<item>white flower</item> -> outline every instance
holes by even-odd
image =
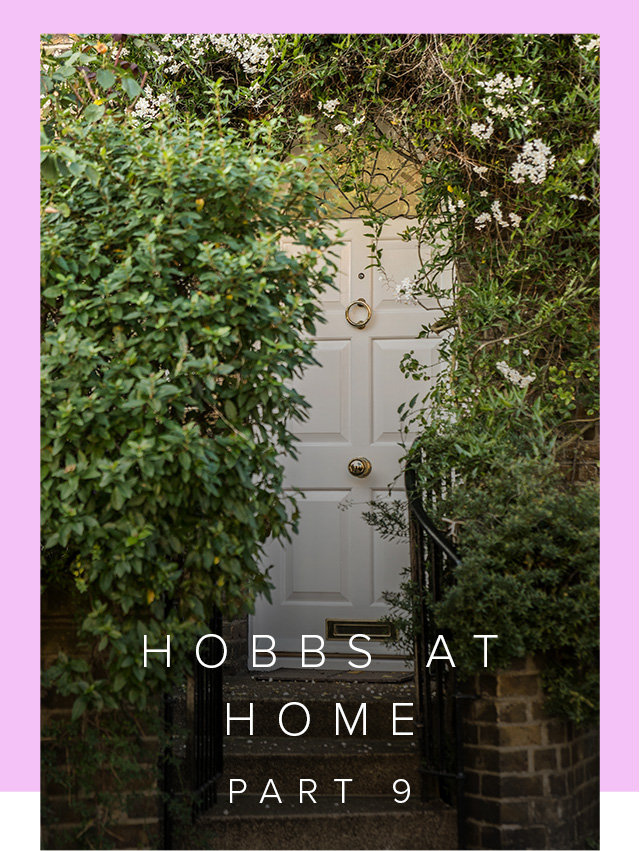
[[[365,121],[365,117],[364,115],[353,119],[353,126],[357,126]]]
[[[530,354],[530,350],[528,349],[523,349],[523,353],[525,356],[529,356]]]
[[[515,183],[523,183],[527,177],[533,184],[541,184],[547,176],[547,171],[552,169],[556,159],[551,153],[550,148],[539,139],[525,141],[522,151],[511,167],[511,174]]]
[[[193,61],[200,59],[211,49],[235,58],[247,74],[255,74],[265,70],[274,52],[274,34],[195,34],[181,35],[169,34],[161,37],[160,41],[171,46],[173,50],[183,49]],[[166,73],[175,74],[187,65],[174,54],[158,53],[155,58]]]
[[[533,80],[526,78],[519,74],[512,78],[500,72],[492,78],[480,79],[477,85],[485,90],[485,96],[482,101],[485,107],[492,116],[496,116],[504,120],[511,119],[528,112],[532,108],[536,108],[541,101],[536,98],[530,101],[530,96],[534,85]]]
[[[208,38],[209,44],[214,48],[236,59],[247,74],[255,74],[265,70],[274,52],[274,42],[275,36],[271,34],[228,34],[216,35],[210,34]],[[207,35],[194,35],[185,37],[193,55],[199,56],[203,54],[206,46]]]
[[[501,202],[497,199],[491,204],[491,209],[494,218],[496,222],[500,225],[504,227],[508,227],[508,222],[504,219],[501,207]]]
[[[490,98],[484,98],[483,103],[492,114],[504,119],[512,118],[515,117],[515,109],[511,106],[506,106],[502,104],[497,104]]]
[[[525,79],[521,74],[512,79],[501,71],[492,78],[487,78],[478,82],[479,86],[485,89],[488,94],[492,94],[499,98],[504,98],[507,93],[516,89],[531,89],[534,83],[529,79]]]
[[[509,381],[516,386],[522,388],[526,388],[529,384],[535,380],[536,375],[529,375],[523,376],[518,371],[510,367],[505,361],[496,362],[496,367],[501,374]]]
[[[400,283],[396,283],[394,280],[390,279],[383,269],[381,274],[378,279],[381,283],[382,282],[394,292],[397,300],[408,304],[419,305],[418,296],[422,294],[422,290],[418,275],[404,278]]]
[[[581,158],[577,160],[577,161],[579,165],[584,165],[586,161],[584,158]]]
[[[588,52],[600,48],[600,40],[599,36],[593,36],[577,34],[578,35],[574,35],[574,41],[578,47],[583,49]]]
[[[487,190],[483,190],[479,192],[480,197],[488,197],[488,192]]]
[[[499,199],[495,199],[491,205],[491,213],[485,212],[480,214],[475,220],[476,229],[481,230],[491,221],[492,217],[499,226],[504,227],[518,227],[521,221],[521,217],[515,213],[508,213],[509,222],[505,219]],[[488,196],[486,192],[479,193],[484,197]]]
[[[334,99],[325,102],[319,101],[318,104],[318,109],[322,111],[326,116],[332,116],[339,104],[339,99]]]
[[[583,195],[571,194],[569,196],[570,199],[582,201],[587,201],[588,199],[587,197]]]
[[[493,132],[493,119],[488,116],[486,123],[476,122],[471,125],[471,133],[477,138],[481,140],[488,140],[491,136]]]
[[[465,201],[461,199],[455,200],[448,196],[442,202],[445,209],[451,214],[456,214],[459,210],[464,209],[466,205]]]
[[[349,133],[349,128],[341,123],[337,125],[336,124],[334,128],[338,133],[342,134],[346,134],[348,131]]]
[[[396,294],[396,300],[400,301],[407,304],[418,305],[419,303],[417,297],[420,293],[420,289],[419,280],[415,277],[406,277],[398,284],[387,280],[387,283]]]
[[[600,130],[596,130],[594,133],[592,138],[593,144],[599,147],[600,145]]]
[[[473,165],[473,170],[476,174],[481,175],[485,174],[488,170],[488,166],[481,166],[475,165],[474,167]]]
[[[162,106],[172,102],[167,94],[154,95],[150,86],[146,85],[141,96],[137,100],[133,109],[133,116],[137,119],[145,120],[149,122],[158,115]]]

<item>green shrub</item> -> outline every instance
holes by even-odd
[[[557,464],[542,432],[525,416],[512,416],[500,443],[493,441],[489,457],[482,424],[470,419],[422,435],[417,444],[424,454],[415,469],[423,491],[436,494],[434,500],[425,500],[425,510],[444,531],[454,535],[462,563],[445,576],[442,599],[432,610],[438,629],[447,629],[451,636],[450,649],[461,675],[482,671],[482,658],[472,634],[495,634],[489,658],[491,668],[508,667],[515,658],[544,653],[543,677],[549,713],[581,723],[598,716],[598,628],[599,606],[598,490],[595,483],[572,484]],[[444,493],[439,483],[450,482]]]
[[[321,258],[331,242],[322,231],[314,196],[319,190],[313,156],[280,162],[268,149],[268,129],[249,128],[243,138],[209,122],[158,122],[148,131],[136,122],[105,117],[93,123],[67,122],[63,136],[47,142],[48,178],[43,184],[42,263],[42,501],[43,585],[76,585],[81,639],[100,661],[61,658],[47,675],[65,693],[77,693],[74,714],[124,700],[142,709],[150,692],[179,669],[208,623],[214,605],[230,617],[251,610],[256,594],[268,592],[268,580],[257,563],[266,536],[286,536],[290,527],[278,454],[295,452],[289,423],[304,416],[305,401],[290,388],[290,379],[313,360],[309,336],[319,315],[318,293],[331,282],[332,263]],[[141,666],[144,634],[153,648],[165,648],[167,633],[172,635],[171,673],[162,655]],[[302,246],[293,258],[280,247],[283,237]]]

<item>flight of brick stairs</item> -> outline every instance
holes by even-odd
[[[225,735],[225,763],[217,804],[196,823],[191,847],[225,849],[362,849],[443,849],[456,847],[455,811],[438,801],[420,802],[416,736],[392,736],[392,704],[414,702],[413,683],[382,683],[318,681],[257,681],[246,674],[228,678],[225,688],[224,704],[230,703],[232,716],[247,716],[253,702],[254,732],[249,736],[247,721],[232,721],[230,737]],[[312,719],[307,732],[297,738],[284,735],[279,726],[278,714],[286,702],[304,703]],[[335,733],[336,702],[341,703],[348,722],[352,723],[362,702],[367,704],[367,735],[363,738],[361,721],[350,736],[342,723],[340,736]],[[293,732],[300,730],[306,719],[300,706],[287,709],[282,723]],[[299,800],[299,778],[312,779],[317,785],[314,804],[307,796]],[[246,792],[229,799],[230,778],[245,780]],[[404,797],[405,784],[398,784],[396,793],[392,784],[399,779],[408,781],[412,790],[407,803],[396,803],[393,798]],[[259,802],[271,778],[283,803],[270,796]],[[345,803],[341,802],[341,784],[334,782],[339,778],[353,778],[345,786]],[[414,726],[408,721],[398,721],[398,730],[411,731]],[[397,709],[398,718],[412,714],[411,706]],[[274,796],[273,784],[265,791]]]

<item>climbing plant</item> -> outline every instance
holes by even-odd
[[[55,129],[61,101],[92,117],[123,108],[144,125],[165,112],[201,116],[221,107],[226,122],[243,129],[252,118],[272,122],[272,137],[284,152],[300,141],[300,117],[321,134],[325,144],[324,168],[345,190],[355,192],[364,214],[374,220],[383,218],[366,192],[366,160],[381,149],[392,151],[418,168],[422,179],[414,221],[406,232],[425,246],[422,271],[409,282],[387,281],[403,299],[439,296],[445,315],[426,323],[427,330],[450,331],[442,351],[447,364],[446,393],[460,412],[490,388],[502,398],[523,390],[529,405],[538,402],[550,427],[572,423],[571,435],[590,430],[596,420],[597,385],[598,157],[598,95],[599,45],[597,37],[578,35],[397,36],[357,35],[113,35],[79,39],[75,48],[50,61],[58,63],[43,78],[44,125]],[[442,292],[437,273],[453,266],[456,274],[452,290]],[[407,359],[408,372],[419,373],[417,361]]]
[[[566,593],[580,604],[564,607],[566,628],[552,635],[557,609],[537,607],[545,652],[560,654],[555,704],[582,718],[594,709],[593,681],[570,673],[575,645],[569,625],[581,623],[578,672],[597,662],[597,591],[593,483],[597,475],[598,389],[599,39],[591,35],[133,35],[78,37],[70,50],[47,59],[41,98],[46,139],[60,138],[62,116],[71,110],[85,122],[101,123],[110,114],[125,114],[141,128],[151,128],[165,115],[202,117],[219,110],[222,124],[243,135],[255,120],[268,127],[271,149],[283,159],[297,149],[305,126],[324,142],[322,167],[339,192],[351,196],[353,208],[369,222],[374,261],[381,261],[375,242],[384,216],[370,190],[372,161],[382,153],[410,166],[420,179],[406,235],[419,243],[423,266],[412,278],[396,282],[381,268],[379,274],[399,298],[439,309],[425,312],[424,335],[441,334],[440,372],[430,380],[418,358],[408,351],[403,363],[404,374],[415,383],[415,397],[400,411],[405,429],[417,434],[425,460],[417,471],[426,489],[444,476],[450,484],[447,501],[433,505],[433,517],[445,529],[454,530],[461,550],[478,556],[464,559],[457,592],[442,602],[441,618],[455,624],[469,605],[462,589],[474,570],[488,625],[504,601],[489,590],[513,574],[542,584],[552,599]],[[545,543],[551,505],[568,528],[566,542],[589,529],[588,555],[580,570],[569,569],[569,543],[550,553]],[[508,560],[492,561],[491,534],[507,536],[513,518],[537,506],[528,483],[538,482],[541,498],[533,537],[514,536]],[[538,646],[524,627],[505,641],[502,662]],[[65,168],[65,151],[44,151],[47,168]],[[404,192],[402,171],[389,170],[390,191]],[[515,626],[522,611],[513,599]]]

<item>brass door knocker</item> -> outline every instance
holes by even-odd
[[[372,309],[364,298],[360,298],[350,303],[345,312],[345,316],[348,322],[353,326],[359,329],[364,328],[370,320],[372,315]],[[350,310],[355,307],[363,307],[367,312],[366,318],[358,321],[353,320],[350,316]]]

